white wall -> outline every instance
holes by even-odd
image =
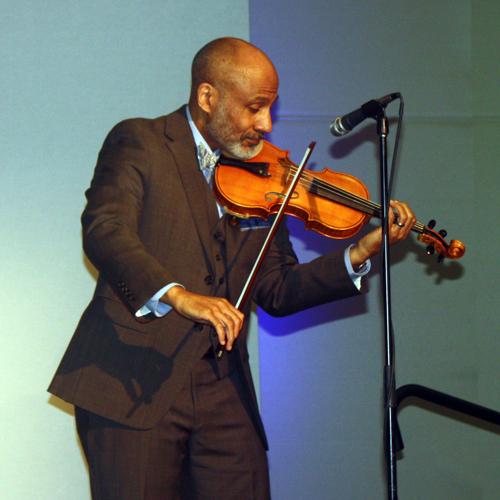
[[[85,463],[77,443],[71,408],[45,392],[79,318],[93,291],[95,276],[81,250],[79,217],[85,202],[83,192],[89,185],[97,154],[106,134],[117,121],[134,116],[156,117],[175,109],[188,99],[190,63],[196,51],[209,40],[226,35],[248,38],[248,4],[242,0],[219,0],[189,1],[159,0],[54,1],[2,0],[0,22],[1,100],[0,143],[1,300],[3,311],[0,329],[2,340],[1,358],[0,465],[1,498],[8,500],[51,499],[90,499]]]

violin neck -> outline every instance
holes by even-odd
[[[424,224],[420,223],[417,221],[411,229],[413,231],[419,234],[424,234],[426,227]],[[371,216],[373,216],[379,219],[383,218],[382,217],[382,213],[381,206],[377,205],[376,213]],[[394,212],[397,216],[397,212],[393,209]]]
[[[358,196],[339,188],[332,186],[317,179],[314,179],[311,184],[310,189],[311,193],[328,199],[332,201],[354,209],[370,217],[374,217],[380,219],[382,218],[382,210],[380,205]],[[424,234],[426,227],[417,221],[411,230],[420,234]]]

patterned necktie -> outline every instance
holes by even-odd
[[[197,155],[200,167],[203,172],[208,183],[211,181],[215,168],[217,160],[217,156],[213,153],[209,153],[205,146],[201,142],[197,148]]]

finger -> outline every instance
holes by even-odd
[[[244,314],[236,308],[224,298],[220,308],[223,317],[221,318],[224,322],[228,321],[232,325],[234,325],[235,332],[237,337],[243,325],[244,318]]]
[[[212,321],[211,322],[217,333],[221,345],[225,345],[226,349],[231,350],[235,341],[239,335],[243,322],[244,315],[239,311],[234,308],[231,304],[226,301],[226,303],[220,304],[220,309],[215,313]]]
[[[388,211],[388,223],[390,243],[395,242],[400,232],[405,226],[405,216],[401,214],[399,209],[398,211],[398,202],[391,200],[390,202],[391,210]]]
[[[231,336],[232,334],[228,327],[228,319],[223,320],[223,316],[220,311],[211,309],[206,314],[202,321],[212,326],[218,338],[220,344],[225,346],[227,342],[227,338]]]
[[[220,324],[223,325],[223,335],[222,340],[219,334],[219,340],[221,344],[226,346],[226,350],[231,350],[233,344],[235,339],[236,333],[234,322],[230,316],[226,315],[222,315],[220,319]]]
[[[416,219],[412,211],[406,203],[393,200],[391,200],[391,206],[397,211],[398,215],[397,220],[396,218],[395,223],[391,228],[391,233],[394,239],[394,242],[403,240],[407,237],[414,225],[416,221]]]
[[[392,234],[396,235],[400,234],[403,229],[406,226],[407,216],[406,212],[398,201],[391,201],[391,207],[395,210],[397,215],[394,218],[392,225],[390,226]]]
[[[216,330],[217,335],[219,340],[219,343],[224,346],[225,346],[227,342],[225,325],[221,322],[216,322],[212,325]]]
[[[222,320],[225,326],[227,343],[226,348],[227,350],[231,350],[235,341],[238,337],[242,327],[244,315],[239,311],[235,310],[235,314],[233,311],[225,314]]]
[[[226,342],[226,350],[230,351],[231,350],[239,332],[235,329],[234,325],[231,320],[226,320],[225,326]]]
[[[407,203],[402,202],[398,202],[398,207],[402,213],[404,218],[404,225],[405,223],[404,229],[402,232],[402,238],[406,238],[416,223],[416,218],[413,212]]]
[[[392,200],[390,200],[390,206],[391,210],[388,211],[389,221],[395,223],[399,220],[399,214],[397,211],[395,207],[395,202]]]

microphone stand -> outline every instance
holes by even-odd
[[[390,208],[389,201],[389,186],[387,162],[387,136],[389,132],[388,121],[383,107],[382,114],[377,120],[377,132],[380,137],[380,172],[381,182],[383,238],[381,261],[381,281],[384,303],[384,321],[386,344],[386,362],[384,375],[385,395],[385,434],[384,438],[385,446],[389,500],[397,500],[397,483],[395,437],[395,429],[397,428],[396,415],[397,406],[395,400],[394,340],[392,326],[391,298],[390,283],[390,265],[389,224],[388,212]]]
[[[386,364],[384,370],[384,407],[385,411],[384,434],[384,446],[387,470],[387,476],[388,496],[389,500],[397,500],[396,452],[398,451],[399,431],[396,418],[397,406],[396,402],[394,362],[394,341],[392,327],[390,281],[390,257],[388,217],[389,203],[389,188],[387,150],[387,136],[389,132],[388,120],[385,113],[385,105],[373,99],[364,105],[363,112],[369,117],[374,118],[377,122],[377,133],[380,138],[380,159],[381,203],[383,238],[381,254],[381,282],[384,304],[384,323],[386,343]]]

